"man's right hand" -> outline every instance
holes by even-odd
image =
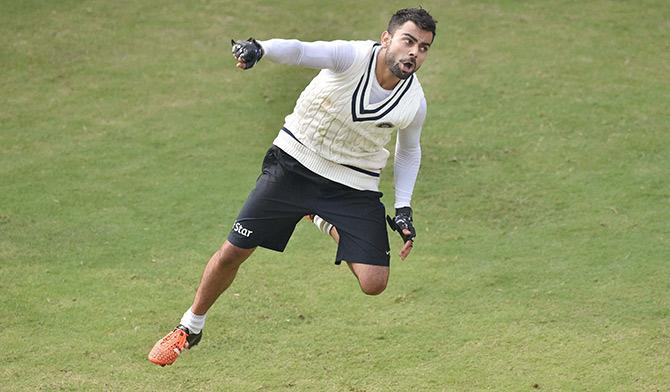
[[[263,56],[264,52],[260,44],[253,38],[244,41],[240,40],[240,41],[231,40],[233,56],[236,58],[237,62],[236,67],[243,69],[251,69]]]

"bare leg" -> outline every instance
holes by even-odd
[[[388,281],[390,268],[387,266],[383,266],[364,264],[352,262],[347,262],[349,267],[358,280],[361,290],[368,295],[377,295],[382,293],[386,288]]]
[[[202,332],[194,334],[195,329],[201,329],[204,324],[204,316],[218,298],[233,282],[240,265],[253,253],[254,249],[244,249],[234,246],[226,240],[219,250],[213,254],[205,268],[191,308],[185,313],[179,326],[156,343],[148,355],[148,360],[157,365],[164,366],[173,364],[182,351],[198,344],[202,336]],[[196,316],[202,317],[195,321]]]
[[[329,233],[332,238],[333,238],[335,242],[339,244],[339,238],[340,240],[339,234],[336,228],[333,226],[330,231]]]
[[[215,302],[218,298],[232,283],[240,266],[253,252],[255,248],[249,249],[244,249],[233,245],[226,240],[219,250],[213,254],[206,266],[204,271],[191,308],[193,313],[199,315],[204,315]]]

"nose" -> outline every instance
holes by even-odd
[[[409,51],[408,55],[411,57],[416,57],[417,48],[416,46],[412,46]]]

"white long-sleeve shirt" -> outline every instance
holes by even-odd
[[[326,69],[336,73],[346,72],[354,63],[356,56],[356,49],[353,43],[349,41],[311,42],[303,42],[296,40],[272,39],[265,41],[259,41],[265,53],[266,58],[276,63],[301,66],[318,69]],[[421,156],[420,137],[426,114],[426,101],[422,98],[418,109],[412,121],[405,127],[398,130],[395,149],[394,171],[395,201],[394,205],[396,208],[410,206],[412,194],[420,166]],[[369,98],[370,104],[376,104],[386,99],[393,91],[383,89],[374,76],[373,78]]]

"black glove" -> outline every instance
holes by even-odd
[[[416,231],[413,225],[412,220],[412,211],[411,207],[402,207],[396,209],[396,216],[393,218],[387,215],[387,221],[392,230],[397,231],[400,235],[403,241],[404,242],[413,241],[416,235]],[[411,233],[407,235],[402,231],[407,228]]]
[[[234,56],[238,59],[243,61],[246,65],[245,69],[250,69],[262,58],[264,53],[262,47],[254,38],[250,38],[245,41],[239,41],[231,40],[232,48],[232,52]]]

